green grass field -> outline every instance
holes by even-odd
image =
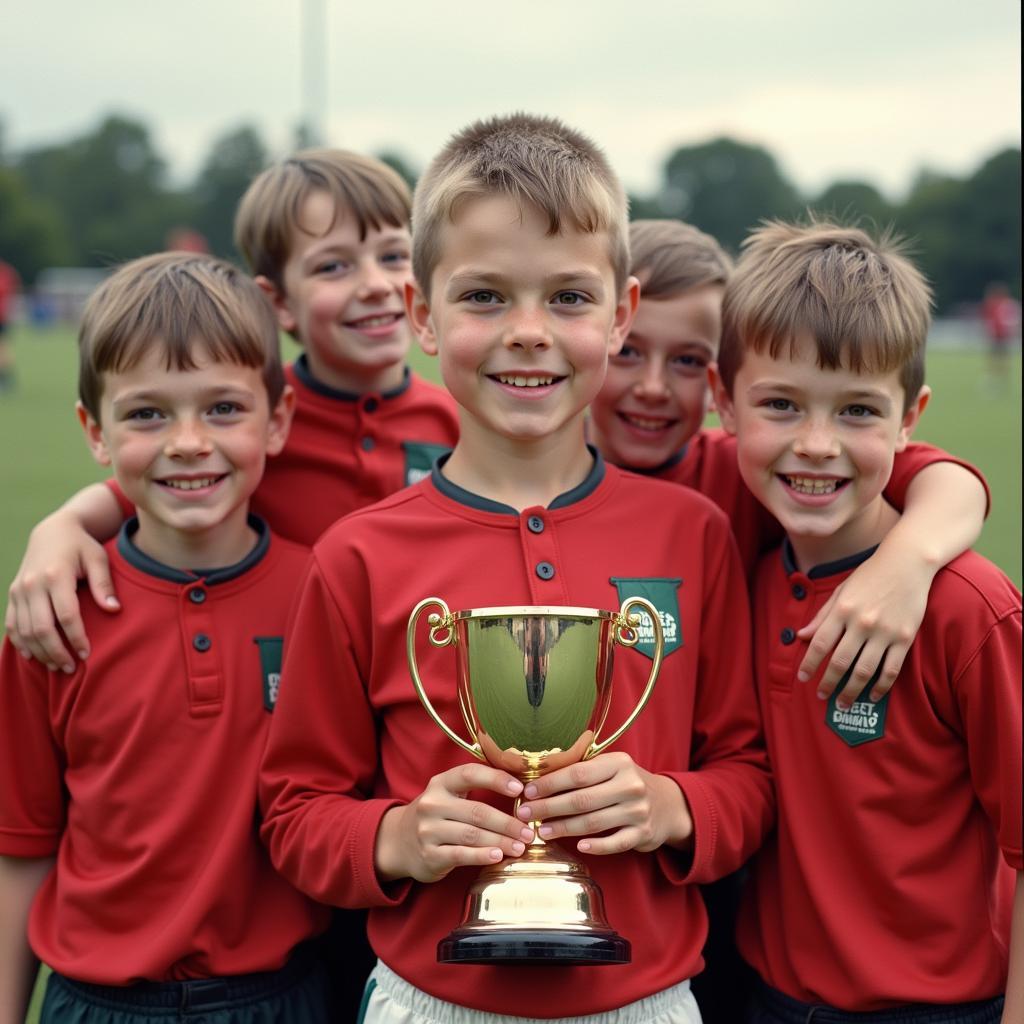
[[[0,393],[0,427],[6,443],[0,456],[0,577],[5,587],[17,569],[28,533],[35,522],[80,486],[104,478],[105,472],[92,463],[74,416],[76,361],[74,335],[70,329],[35,331],[23,329],[12,332],[17,364],[17,387],[12,393]],[[986,387],[982,353],[968,348],[937,351],[930,355],[928,377],[935,394],[917,436],[970,460],[985,472],[993,494],[993,509],[978,547],[1021,585],[1021,356],[1015,356],[1004,393],[994,395]],[[436,364],[414,351],[413,362],[418,371],[436,379]],[[28,1023],[37,1020],[38,993]],[[286,356],[294,356],[294,347],[288,344]]]

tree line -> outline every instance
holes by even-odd
[[[1001,280],[1020,298],[1021,264],[1021,149],[1007,148],[990,156],[967,178],[922,169],[903,202],[890,202],[870,181],[835,181],[818,195],[802,195],[767,149],[724,137],[696,145],[678,147],[666,161],[656,194],[630,197],[633,217],[680,217],[716,237],[734,254],[750,228],[765,218],[822,214],[894,229],[910,240],[914,255],[933,284],[940,313],[977,301],[990,281]],[[193,182],[178,188],[169,183],[168,167],[144,122],[113,114],[76,138],[14,154],[7,151],[0,133],[0,257],[13,264],[29,287],[44,268],[55,266],[101,267],[166,247],[174,232],[187,227],[202,234],[212,252],[237,260],[231,237],[235,205],[250,181],[271,160],[268,149],[254,126],[236,126],[214,141]],[[417,172],[396,152],[377,154],[413,184]]]

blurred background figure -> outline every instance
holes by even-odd
[[[14,386],[14,358],[10,340],[9,328],[13,313],[15,299],[20,289],[20,280],[18,274],[11,265],[0,259],[0,393],[11,391]]]
[[[1011,386],[1010,357],[1012,339],[1018,334],[1020,326],[1020,307],[1005,284],[999,281],[988,284],[980,309],[981,320],[987,341],[989,354],[988,389],[994,392],[1008,392]]]
[[[180,226],[172,229],[167,236],[165,248],[169,251],[178,251],[205,254],[209,252],[209,246],[205,237],[198,231],[189,227]]]

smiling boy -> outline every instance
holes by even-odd
[[[366,1022],[481,1022],[561,1017],[694,1024],[700,1020],[687,980],[700,969],[706,918],[696,884],[733,871],[755,848],[771,821],[770,789],[748,664],[746,588],[725,517],[697,494],[610,468],[584,441],[584,416],[636,310],[637,284],[628,276],[625,195],[602,154],[584,137],[552,119],[519,115],[473,124],[450,141],[418,185],[414,208],[416,285],[407,291],[407,310],[424,350],[435,354],[460,411],[460,441],[426,481],[340,522],[319,541],[297,610],[282,692],[260,777],[266,839],[277,867],[301,889],[329,903],[370,907],[369,936],[379,959],[367,991]],[[544,604],[610,609],[645,586],[677,627],[649,706],[611,752],[543,777],[524,789],[512,775],[464,758],[427,717],[411,683],[405,651],[407,617],[421,598],[437,593],[454,608]],[[542,836],[575,843],[604,892],[613,924],[633,943],[633,963],[606,969],[493,964],[437,967],[436,942],[455,926],[476,867],[522,855],[539,819]],[[460,714],[451,665],[424,644],[419,653],[428,695],[442,717],[454,722]],[[617,660],[613,712],[634,706],[648,678],[643,656]],[[692,542],[679,542],[678,523],[687,522]],[[517,818],[511,812],[515,795],[525,796]]]
[[[749,1019],[754,1024],[784,1024],[790,1020],[942,1022],[1018,1022],[1024,1014],[1024,899],[1021,818],[1021,595],[996,567],[969,551],[936,575],[924,620],[892,691],[876,702],[864,691],[849,710],[821,701],[795,678],[802,651],[794,626],[819,607],[899,522],[899,515],[882,497],[896,454],[905,447],[930,397],[924,381],[924,347],[929,319],[930,290],[895,242],[827,223],[770,224],[752,234],[726,293],[715,393],[723,424],[737,436],[740,469],[748,486],[785,528],[786,540],[759,568],[755,592],[755,661],[779,806],[778,828],[754,862],[752,889],[741,909],[739,946],[763,981]]]
[[[164,254],[127,263],[99,288],[86,307],[80,333],[79,418],[96,461],[111,468],[136,512],[106,549],[113,576],[127,600],[120,616],[106,616],[85,596],[82,612],[95,644],[91,658],[69,674],[50,672],[5,641],[0,659],[0,918],[0,1021],[22,1021],[34,970],[30,950],[52,968],[41,1021],[147,1021],[171,1008],[206,1014],[222,1024],[242,1024],[260,1014],[294,1023],[327,1020],[324,978],[303,944],[325,928],[327,912],[299,894],[274,871],[257,835],[255,781],[279,675],[283,630],[308,551],[271,535],[266,523],[248,512],[266,460],[284,446],[295,398],[283,380],[273,314],[255,284],[233,266],[202,255]]]

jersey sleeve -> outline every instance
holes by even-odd
[[[120,507],[123,517],[127,519],[135,515],[135,506],[126,496],[115,478],[112,477],[105,481],[105,484],[108,488]]]
[[[678,884],[711,882],[737,869],[755,852],[775,820],[775,802],[752,667],[750,618],[747,585],[736,546],[724,522],[704,541],[718,556],[708,559],[709,572],[703,589],[703,610],[699,654],[698,691],[695,704],[691,770],[673,776],[684,793],[693,820],[694,832],[693,856],[688,866],[664,847],[659,853],[667,876]]]
[[[978,798],[992,822],[1005,860],[1016,871],[1024,870],[1024,855],[1022,839],[1022,706],[1021,647],[1023,642],[1020,607],[997,620],[954,682],[962,720],[972,781]]]
[[[937,447],[925,443],[915,442],[908,445],[904,451],[896,454],[891,475],[884,492],[885,497],[891,505],[900,511],[904,511],[908,488],[915,476],[929,465],[944,462],[951,462],[962,467],[977,477],[985,490],[986,498],[986,518],[991,508],[991,493],[986,479],[979,469],[968,462],[952,455]]]
[[[378,764],[377,727],[346,622],[314,553],[286,639],[281,686],[258,779],[264,820],[260,832],[277,870],[300,890],[322,902],[345,907],[385,906],[400,903],[409,885],[381,888],[374,865],[374,848],[380,820],[398,801],[371,797]]]
[[[65,822],[65,802],[63,786],[63,757],[54,738],[49,711],[49,674],[38,661],[26,661],[6,638],[0,650],[0,808],[0,854],[18,857],[45,857],[56,853]]]

